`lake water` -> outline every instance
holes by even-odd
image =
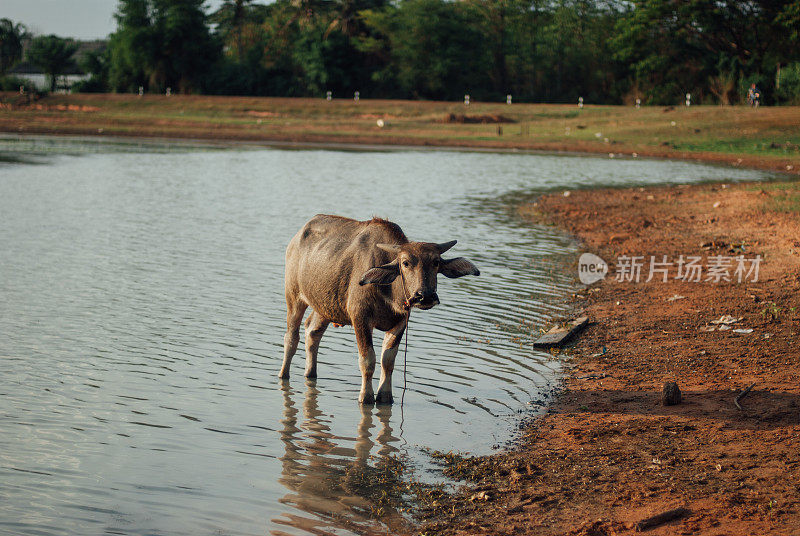
[[[529,225],[516,215],[515,206],[538,192],[581,187],[763,178],[761,173],[673,162],[534,155],[411,150],[361,152],[5,137],[0,144],[0,533],[61,535],[118,534],[164,535],[347,534],[386,531],[379,522],[393,513],[376,516],[354,474],[378,466],[390,456],[407,456],[420,479],[432,479],[424,448],[484,453],[509,439],[521,415],[540,407],[559,379],[562,363],[531,345],[539,330],[568,309],[565,300],[576,281],[568,269],[579,246],[558,230]],[[451,255],[469,257],[481,270],[481,276],[439,281],[440,307],[412,314],[409,335],[406,394],[400,407],[404,360],[398,355],[394,407],[360,408],[356,401],[360,384],[352,328],[329,329],[321,343],[318,381],[303,380],[303,338],[288,383],[278,382],[284,329],[283,250],[297,229],[315,213],[333,213],[363,219],[378,215],[399,223],[411,239],[442,242],[459,239]]]

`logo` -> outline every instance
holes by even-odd
[[[666,255],[656,256],[650,254],[649,259],[644,255],[634,256],[622,255],[616,258],[615,271],[615,282],[646,283],[653,281],[666,283],[671,280],[679,280],[685,282],[708,282],[716,284],[729,283],[758,282],[760,266],[763,260],[760,254],[753,257],[746,257],[742,254],[736,256],[714,255],[679,255],[677,259],[671,259]],[[609,271],[609,265],[600,257],[591,253],[583,253],[578,260],[578,275],[581,282],[587,286],[604,279]]]
[[[598,256],[591,253],[583,253],[580,257],[578,263],[578,273],[580,281],[587,286],[603,279],[608,272],[608,265],[603,259]]]

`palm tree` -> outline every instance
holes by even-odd
[[[244,53],[244,44],[243,40],[244,26],[248,19],[250,5],[253,0],[225,0],[218,10],[211,15],[211,21],[217,24],[217,30],[224,40],[231,47],[233,54],[237,60],[241,60]]]
[[[28,35],[26,28],[20,23],[15,24],[6,17],[0,20],[0,76],[2,76],[22,58],[22,42]]]

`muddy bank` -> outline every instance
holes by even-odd
[[[528,426],[516,450],[501,455],[470,459],[447,456],[444,471],[467,482],[463,492],[428,510],[420,532],[447,534],[569,534],[602,535],[634,533],[636,522],[675,508],[687,508],[677,519],[648,530],[652,534],[800,534],[800,352],[797,347],[800,324],[800,184],[786,183],[708,185],[571,192],[569,196],[552,194],[522,209],[527,218],[567,229],[611,264],[607,278],[575,296],[575,309],[587,313],[593,322],[568,352],[573,367],[560,398],[546,415]],[[615,263],[623,255],[676,261],[680,255],[708,257],[762,256],[758,281],[751,275],[743,280],[686,282],[675,280],[675,266],[664,283],[660,274],[647,284],[647,266],[639,283],[615,280]],[[661,405],[662,385],[670,380],[679,383],[683,402],[673,406]],[[752,389],[741,401],[741,411],[735,405],[736,396],[753,383]],[[738,320],[729,324],[713,323],[726,315]]]

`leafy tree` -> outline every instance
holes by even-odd
[[[124,0],[119,3],[115,17],[117,21],[117,31],[111,34],[109,41],[109,85],[116,91],[134,91],[139,86],[147,86],[149,65],[155,53],[157,36],[155,36],[150,19],[148,0]]]
[[[627,70],[619,67],[619,63],[615,61],[608,41],[619,13],[613,4],[606,5],[586,0],[561,0],[541,14],[537,30],[537,43],[536,52],[539,69],[536,86],[539,100],[554,102],[575,102],[581,95],[589,102],[618,102],[626,86]]]
[[[751,0],[744,2],[738,0],[700,1],[685,2],[678,0],[635,0],[630,10],[619,21],[614,42],[618,60],[631,63],[637,79],[645,83],[654,101],[674,101],[687,91],[702,95],[710,84],[718,87],[721,80],[727,84],[731,74],[730,66],[735,65],[735,77],[740,81],[745,79],[760,79],[765,83],[761,88],[770,94],[773,87],[772,75],[781,63],[798,56],[797,46],[792,44],[798,32],[781,27],[781,22],[791,23],[796,2],[785,3],[772,0]],[[719,65],[728,66],[721,71]]]
[[[61,38],[54,35],[36,36],[31,42],[27,52],[27,60],[32,64],[41,68],[43,72],[49,76],[50,80],[50,90],[55,91],[57,76],[61,74],[74,65],[72,57],[77,49],[77,45],[66,39]]]
[[[616,59],[627,65],[632,72],[635,83],[644,93],[647,101],[653,103],[668,103],[677,101],[680,95],[691,89],[697,81],[706,77],[696,75],[698,70],[703,68],[702,58],[705,50],[684,27],[683,18],[677,15],[670,0],[640,0],[618,20],[612,43]]]
[[[488,78],[491,82],[491,88],[497,99],[510,90],[510,83],[507,58],[511,50],[509,46],[512,28],[510,26],[515,2],[508,0],[471,0],[472,8],[483,34],[482,42],[487,49],[492,61],[488,65],[489,69]]]
[[[792,100],[800,52],[800,0],[690,0],[276,0],[267,4],[246,0],[226,0],[207,18],[200,0],[119,0],[117,12],[118,29],[111,37],[107,53],[93,56],[86,68],[94,73],[90,87],[129,91],[141,85],[151,90],[201,91],[211,93],[298,96],[323,95],[326,89],[339,96],[358,90],[365,97],[459,99],[467,92],[477,99],[503,100],[506,93],[513,93],[515,101],[574,102],[580,95],[589,102],[610,103],[629,102],[639,96],[652,103],[675,103],[690,91],[694,102],[737,102],[745,85],[756,80],[769,99]]]
[[[153,20],[155,32],[160,41],[155,47],[154,60],[151,64],[150,79],[151,85],[155,83],[163,88],[169,86],[176,87],[181,92],[187,93],[199,85],[217,55],[218,51],[206,24],[206,17],[202,6],[204,0],[151,0],[153,7]]]
[[[321,96],[328,90],[340,95],[358,90],[355,78],[358,70],[356,66],[360,55],[345,35],[339,32],[334,32],[325,37],[326,28],[325,21],[319,26],[307,26],[301,29],[295,42],[295,47],[292,59],[302,72],[301,79],[307,94]]]
[[[384,7],[388,4],[388,0],[333,0],[330,5],[330,21],[325,35],[326,37],[332,32],[338,30],[349,38],[364,34],[368,30],[363,21],[359,15],[361,11],[380,9]]]
[[[247,22],[252,0],[225,0],[219,9],[211,15],[210,19],[217,27],[217,34],[221,36],[226,46],[227,51],[229,55],[237,60],[241,60],[245,52],[244,37],[244,27]]]
[[[111,85],[117,90],[133,90],[139,85],[160,91],[172,86],[176,91],[188,93],[202,86],[205,77],[218,57],[218,46],[210,33],[202,5],[204,0],[120,0],[116,16],[118,27],[109,40],[110,58],[109,70]]]
[[[780,84],[777,90],[778,97],[784,102],[795,105],[800,104],[800,62],[787,65],[781,72],[781,77]]]
[[[376,33],[383,35],[387,39],[390,52],[389,66],[377,77],[387,81],[394,77],[405,95],[415,98],[446,99],[458,99],[467,92],[479,98],[486,94],[486,88],[490,85],[488,75],[491,57],[483,45],[474,5],[466,3],[453,3],[442,0],[404,0],[396,6],[389,6],[381,11],[368,11],[363,15]]]
[[[226,55],[235,61],[241,62],[249,60],[248,56],[252,56],[254,50],[263,46],[265,29],[261,24],[267,19],[274,6],[258,4],[252,4],[253,0],[225,0],[218,10],[210,15],[209,20],[215,27],[215,32],[224,45]]]
[[[92,74],[89,79],[78,82],[72,86],[72,91],[79,92],[96,93],[109,91],[109,78],[110,56],[108,48],[101,48],[103,49],[89,51],[83,54],[79,61],[79,65],[84,72]]]
[[[794,1],[784,2],[783,8],[777,16],[775,20],[777,26],[772,30],[786,37],[783,42],[784,48],[783,60],[793,62],[800,60],[800,0],[792,0]]]
[[[26,27],[19,23],[15,24],[9,19],[4,18],[0,20],[0,76],[2,76],[21,59],[23,50],[22,43],[27,35]]]

